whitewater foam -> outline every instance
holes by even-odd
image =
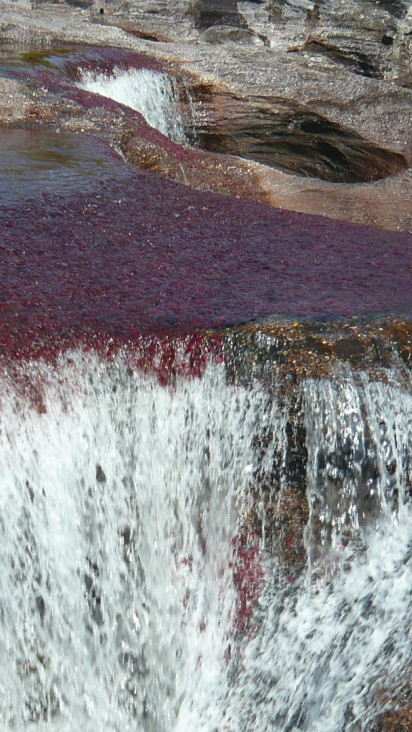
[[[231,540],[236,529],[237,501],[247,481],[246,467],[251,461],[250,435],[257,416],[246,390],[227,387],[223,367],[210,367],[202,379],[180,380],[173,389],[160,386],[155,377],[144,377],[120,357],[111,363],[77,352],[62,358],[56,370],[43,362],[24,365],[19,386],[2,374],[0,460],[3,467],[0,493],[1,623],[0,719],[4,725],[22,729],[28,723],[55,724],[65,729],[135,729],[137,721],[143,730],[172,730],[186,690],[219,677],[224,660],[233,602],[233,585],[230,568]]]
[[[110,98],[139,112],[151,126],[157,129],[172,140],[179,143],[186,142],[182,118],[179,106],[177,85],[173,78],[164,73],[147,69],[131,69],[125,70],[116,66],[110,74],[86,70],[81,71],[81,79],[79,86],[84,89]]]
[[[177,377],[173,385],[161,386],[154,375],[143,375],[124,351],[110,359],[78,350],[60,357],[54,366],[40,360],[4,368],[1,373],[0,442],[1,485],[0,496],[0,653],[0,718],[3,728],[171,731],[183,730],[248,732],[308,730],[336,732],[371,729],[380,712],[403,693],[411,658],[409,635],[411,569],[411,517],[408,504],[412,439],[410,393],[395,383],[372,382],[366,375],[307,381],[297,388],[302,420],[306,424],[308,525],[306,535],[308,569],[289,574],[265,537],[265,505],[253,507],[250,487],[258,479],[276,493],[287,485],[287,455],[291,398],[281,394],[281,382],[269,389],[253,380],[243,387],[228,382],[224,364],[210,364],[201,378]],[[263,534],[257,556],[254,549],[238,554],[260,595],[253,598],[253,623],[238,623],[239,599],[234,569],[236,538],[247,530],[253,508],[261,515]],[[281,485],[274,484],[274,461],[279,469]]]

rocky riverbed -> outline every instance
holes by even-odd
[[[149,143],[138,134],[129,134],[125,154],[137,164],[193,186],[254,199],[278,207],[412,232],[411,158],[412,152],[410,66],[411,10],[401,3],[362,2],[362,13],[354,3],[265,2],[153,2],[98,4],[86,1],[54,4],[18,2],[1,5],[0,46],[5,66],[1,79],[0,119],[4,125],[31,126],[62,123],[67,130],[93,129],[100,124],[78,106],[66,105],[49,80],[17,78],[14,70],[20,54],[45,53],[82,43],[120,48],[146,55],[170,71],[178,79],[184,116],[196,148],[186,152],[185,168],[160,141]],[[115,115],[104,122],[106,135],[115,135],[118,120]]]
[[[283,590],[292,595],[308,564],[308,546],[315,578],[328,587],[329,577],[343,561],[333,555],[332,539],[338,536],[348,565],[367,548],[362,532],[385,510],[396,516],[411,491],[410,434],[407,410],[412,359],[412,143],[411,10],[405,2],[277,0],[238,2],[231,0],[97,2],[85,0],[49,3],[18,0],[0,5],[0,245],[1,249],[0,354],[6,387],[34,418],[53,417],[53,401],[47,390],[55,377],[62,391],[66,375],[91,354],[109,374],[107,392],[115,400],[119,367],[125,384],[137,374],[152,375],[160,394],[178,391],[181,377],[197,381],[211,364],[225,365],[225,388],[231,397],[254,383],[263,395],[252,439],[256,465],[250,473],[233,550],[238,607],[236,631],[240,638],[256,634],[254,615],[264,578],[258,544],[264,540],[266,562],[275,562]],[[87,88],[85,73],[90,80],[143,71],[166,78],[180,116],[174,132],[155,130],[136,109]],[[370,713],[379,730],[410,730],[411,697],[407,662],[402,660],[402,682],[373,680],[381,699]],[[90,563],[85,582],[97,626],[104,624],[98,604],[98,565]],[[51,695],[38,711],[33,700],[25,706],[31,722],[49,714]],[[131,562],[133,535],[123,530],[124,552]],[[43,626],[47,606],[41,594],[34,601]],[[33,680],[43,657],[37,657],[24,673]],[[100,461],[95,469],[98,486],[107,483]],[[345,729],[358,730],[349,708]],[[100,377],[95,375],[96,400],[100,399]],[[142,717],[151,717],[144,697]],[[236,667],[236,651],[225,659]],[[31,503],[35,492],[25,481]],[[118,658],[127,667],[127,653]],[[186,591],[183,606],[191,603]]]
[[[234,380],[271,379],[280,372],[287,391],[306,378],[328,377],[343,365],[385,382],[390,369],[407,374],[411,367],[412,95],[410,72],[411,11],[402,3],[362,2],[362,12],[351,2],[234,2],[230,1],[105,3],[72,0],[53,4],[20,2],[1,5],[0,137],[4,184],[1,206],[4,288],[0,325],[0,343],[5,359],[50,355],[78,343],[109,352],[153,335],[152,356],[138,356],[165,384],[176,375],[176,353],[184,342],[190,371],[202,370],[203,350],[218,348]],[[82,73],[111,75],[141,69],[167,74],[173,83],[185,138],[174,141],[146,123],[140,112],[84,88]]]
[[[3,352],[27,356],[81,338],[114,338],[119,345],[143,334],[219,330],[256,321],[256,330],[289,345],[278,349],[295,376],[330,372],[330,365],[342,360],[372,372],[377,363],[388,366],[396,353],[410,368],[412,185],[412,96],[410,66],[412,15],[406,4],[363,1],[361,10],[351,2],[234,2],[230,1],[107,3],[73,0],[51,4],[22,2],[2,3],[0,30],[0,133],[4,187],[2,198],[3,252],[8,263],[0,333]],[[95,74],[142,68],[166,73],[173,79],[185,134],[185,143],[174,142],[148,124],[137,111],[79,87],[83,70]],[[327,339],[313,334],[313,323],[329,323]],[[249,326],[241,328],[254,362]],[[133,241],[136,231],[143,243],[137,252]]]

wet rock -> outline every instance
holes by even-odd
[[[106,476],[100,464],[99,464],[97,465],[96,466],[96,481],[101,484],[106,482]]]
[[[336,355],[340,360],[348,362],[355,368],[359,368],[364,361],[366,356],[366,351],[369,345],[361,341],[355,337],[345,337],[335,341],[334,348]]]
[[[252,507],[248,512],[246,521],[242,528],[244,537],[251,536],[258,538],[267,554],[276,558],[278,565],[287,576],[292,571],[295,578],[303,571],[306,565],[305,532],[309,516],[309,507],[305,494],[301,491],[300,487],[294,486],[287,471],[282,489],[277,485],[262,485],[256,479],[256,485],[248,499]]]
[[[200,101],[206,134],[209,118],[214,121],[213,108],[219,112],[222,82],[230,86],[229,95],[245,100],[254,97],[270,100],[276,97],[292,107],[292,124],[294,105],[303,105],[307,111],[338,127],[338,138],[321,137],[317,146],[315,133],[300,135],[299,123],[290,140],[286,131],[271,143],[287,174],[261,163],[245,165],[235,158],[231,164],[191,153],[186,156],[188,162],[172,160],[163,143],[156,141],[160,151],[149,150],[134,158],[148,168],[191,186],[253,198],[271,205],[412,232],[412,197],[408,195],[412,179],[408,171],[392,174],[403,167],[402,155],[408,165],[412,155],[409,79],[411,71],[411,31],[409,15],[391,14],[383,7],[365,1],[361,14],[355,12],[351,3],[315,3],[313,9],[320,17],[307,26],[307,3],[285,3],[282,30],[270,21],[262,4],[241,3],[249,27],[229,25],[229,34],[244,29],[266,37],[273,46],[270,50],[253,42],[257,38],[249,33],[240,40],[219,44],[219,55],[213,54],[213,45],[202,40],[180,5],[143,2],[127,11],[120,5],[113,14],[103,15],[105,25],[88,23],[86,16],[75,16],[70,33],[64,25],[64,3],[52,22],[62,38],[86,37],[94,42],[104,37],[119,45],[156,49],[157,57],[183,71],[180,89],[202,88],[206,74],[211,91],[208,102]],[[46,109],[39,83],[35,103],[22,120],[23,124],[58,124],[62,100]],[[25,36],[38,45],[40,33],[50,33],[39,9],[38,17],[25,19]],[[96,129],[95,113],[80,114],[60,121],[68,129]],[[260,139],[258,155],[263,154],[263,137],[259,111],[254,128],[254,114],[252,109],[243,129],[245,139],[251,122],[253,140]],[[364,53],[380,78],[371,78],[354,72],[359,59],[356,53]],[[16,16],[8,11],[4,21],[8,42],[17,34]],[[353,178],[341,176],[349,156],[358,169]],[[191,95],[187,93],[183,112],[190,130]],[[302,150],[308,143],[309,165],[301,167]],[[302,50],[305,43],[319,43],[325,53],[317,49]],[[354,135],[352,142],[341,135],[342,128]],[[344,55],[339,59],[328,56],[330,49]],[[375,181],[373,186],[355,183],[349,180]],[[264,114],[263,129],[269,130],[268,117]],[[119,116],[112,113],[113,124],[118,124]],[[107,114],[105,135],[111,123]],[[302,186],[302,170],[307,178]],[[127,31],[138,30],[135,37]],[[175,43],[161,43],[164,38]],[[179,27],[179,35],[172,32]]]
[[[285,389],[285,402],[278,406],[287,413],[284,438],[281,448],[277,443],[272,432],[265,429],[264,407],[254,446],[256,457],[255,468],[245,503],[245,511],[241,524],[241,536],[243,544],[250,542],[253,547],[259,545],[271,556],[275,559],[284,577],[297,577],[303,570],[306,565],[306,554],[304,536],[309,514],[309,508],[306,494],[307,480],[307,462],[306,433],[302,418],[299,388],[296,382]],[[271,357],[272,352],[269,348],[265,355],[272,365],[279,359],[279,352],[273,361]],[[247,353],[243,350],[243,356],[247,365]],[[252,365],[249,376],[255,372]],[[241,378],[246,377],[244,372]]]
[[[409,732],[412,728],[412,704],[399,709],[388,710],[380,716],[376,724],[371,728],[371,732]]]
[[[144,124],[138,114],[112,102],[73,88],[67,79],[57,78],[55,72],[42,64],[42,70],[30,71],[34,102],[21,123],[34,130],[47,123],[51,129],[84,131],[89,130],[117,144],[127,159],[150,171],[163,174],[191,186],[254,198],[282,207],[295,207],[307,212],[315,210],[319,213],[371,223],[392,228],[412,229],[412,219],[407,192],[412,184],[409,171],[402,171],[373,185],[333,183],[307,178],[302,185],[302,175],[288,175],[261,165],[202,151],[184,149],[171,143]],[[223,111],[232,125],[233,117],[241,117],[240,127],[245,140],[257,108],[257,126],[270,131],[270,125],[279,120],[278,129],[280,139],[287,137],[288,131],[301,137],[305,150],[308,142],[320,141],[329,151],[327,155],[315,150],[318,156],[306,172],[313,176],[320,156],[324,175],[341,174],[342,165],[334,159],[343,153],[341,146],[349,145],[347,157],[354,158],[359,138],[345,127],[331,121],[329,115],[322,115],[283,96],[268,97],[264,94],[252,96],[252,109],[247,109],[248,100],[244,94],[222,89],[222,85],[212,82],[207,86],[202,82],[192,86],[206,115],[205,136]],[[401,166],[407,165],[406,142],[403,146],[406,154],[375,145],[361,137],[362,151],[360,170],[366,168],[370,177],[394,172],[390,165]],[[87,59],[89,64],[111,70],[118,62],[130,64],[132,55],[115,49],[104,50],[95,48],[75,53],[75,59]],[[237,67],[228,67],[237,84],[243,72],[250,83],[251,65],[243,64],[245,56],[239,48]],[[253,63],[262,63],[262,75],[255,78],[258,85],[269,70],[266,50],[251,48],[250,53]],[[354,90],[365,91],[367,80],[353,74],[342,78],[356,80]],[[43,51],[43,61],[67,68],[76,63],[46,58]],[[299,64],[287,54],[287,72],[298,69]],[[223,47],[222,60],[235,60],[235,53]],[[205,44],[195,50],[206,60],[210,57]],[[296,96],[298,92],[289,77],[291,96]],[[381,270],[378,263],[371,273],[373,277]],[[382,88],[381,83],[373,80],[375,91]],[[395,92],[396,107],[400,98],[407,100],[407,96],[399,96]],[[276,66],[276,54],[269,59]],[[278,83],[276,68],[272,80]],[[336,106],[343,104],[343,98],[336,101]],[[380,359],[374,346],[374,358]],[[170,315],[169,324],[177,323]],[[289,145],[284,160],[291,153]],[[103,206],[102,217],[107,213]],[[296,129],[288,129],[295,124]]]
[[[84,580],[85,592],[88,602],[91,617],[98,627],[104,626],[104,618],[102,608],[102,598],[98,588],[98,580],[100,573],[98,565],[87,557],[88,566],[88,570],[84,575]]]
[[[409,367],[411,362],[412,322],[390,318],[386,320],[372,319],[368,322],[363,319],[358,320],[321,322],[263,322],[231,328],[230,332],[223,332],[225,355],[228,373],[246,385],[252,375],[267,384],[273,376],[270,365],[276,364],[277,374],[281,373],[285,383],[290,383],[290,392],[294,393],[297,385],[304,379],[319,378],[329,378],[339,364],[346,364],[355,372],[365,370],[373,379],[386,381],[391,368],[402,358]],[[381,359],[376,359],[376,339],[381,341]],[[303,445],[302,438],[295,441],[296,446]],[[296,452],[291,449],[291,456]]]
[[[391,321],[391,325],[378,321],[373,324],[298,324],[246,327],[232,330],[225,342],[229,373],[246,385],[253,376],[269,390],[272,383],[282,383],[283,401],[279,402],[277,409],[281,412],[289,404],[285,426],[285,451],[280,455],[272,434],[265,429],[265,413],[262,407],[262,423],[256,443],[256,465],[250,487],[243,528],[262,539],[265,549],[275,558],[287,581],[294,582],[306,565],[306,547],[311,546],[310,560],[318,562],[326,574],[321,581],[329,581],[342,562],[342,558],[363,552],[365,548],[360,531],[354,531],[348,520],[351,503],[355,494],[359,525],[363,527],[375,522],[381,511],[380,490],[385,490],[387,504],[395,513],[399,507],[398,495],[392,491],[397,468],[401,470],[408,484],[410,467],[407,463],[397,466],[394,459],[386,421],[379,424],[380,444],[372,434],[365,407],[359,407],[362,418],[362,438],[353,437],[347,430],[337,428],[332,440],[325,440],[320,434],[315,461],[311,453],[311,484],[308,492],[308,447],[314,441],[310,423],[305,420],[299,399],[302,379],[335,378],[337,373],[345,374],[345,363],[351,365],[351,377],[358,386],[358,399],[364,400],[362,374],[367,369],[372,378],[387,383],[398,361],[398,343],[405,342],[404,323]],[[378,457],[378,449],[386,454],[384,464]],[[405,372],[404,388],[408,391],[408,376]],[[338,377],[336,384],[337,391],[342,384]],[[412,325],[408,324],[407,329],[410,335]]]
[[[395,351],[405,363],[408,369],[412,369],[412,337],[410,323],[396,323],[393,328],[389,325],[384,328],[385,336],[393,339]]]
[[[3,124],[12,124],[24,119],[31,113],[30,109],[33,99],[29,89],[24,83],[13,79],[4,78],[0,77],[1,117]]]
[[[131,676],[146,676],[149,672],[144,654],[143,648],[139,655],[127,651],[123,651],[119,654],[118,659],[120,666],[131,674]]]
[[[34,498],[34,491],[28,480],[26,480],[26,487],[29,494],[30,500],[33,504]]]
[[[253,532],[238,536],[233,542],[233,573],[234,583],[237,593],[237,604],[235,612],[235,628],[238,633],[252,635],[257,630],[253,626],[255,613],[264,581],[264,572],[260,560],[260,542],[258,536]]]
[[[219,155],[210,155],[202,151],[187,151],[183,154],[170,146],[166,148],[157,142],[143,139],[137,135],[131,135],[127,133],[118,137],[118,145],[128,161],[147,171],[158,173],[178,182],[202,190],[212,190],[224,194],[236,195],[243,198],[254,197],[254,181],[250,171],[247,166]]]
[[[148,171],[160,173],[177,181],[183,172],[179,166],[179,160],[168,151],[154,142],[143,140],[136,136],[121,142],[121,148],[129,161],[143,169]]]
[[[408,238],[295,215],[190,191],[158,179],[157,172],[193,186],[257,196],[251,189],[249,171],[273,204],[274,180],[281,188],[287,176],[276,172],[265,189],[262,168],[172,146],[124,109],[73,91],[69,85],[54,88],[48,76],[39,79],[36,106],[23,113],[24,125],[34,131],[44,125],[49,142],[58,129],[60,159],[68,187],[40,193],[29,179],[29,199],[14,201],[2,220],[8,245],[3,252],[4,279],[8,288],[0,321],[2,354],[27,355],[23,348],[37,349],[46,358],[80,340],[106,354],[125,344],[143,344],[144,358],[135,357],[139,367],[148,372],[156,362],[161,383],[172,384],[176,374],[176,353],[185,341],[174,335],[159,341],[141,340],[142,323],[147,331],[202,328],[201,337],[213,339],[206,327],[219,327],[230,380],[247,384],[255,377],[269,390],[283,380],[286,451],[273,450],[273,435],[259,427],[256,446],[261,462],[250,480],[251,509],[243,518],[242,532],[235,546],[234,580],[239,596],[237,631],[252,634],[263,573],[258,552],[263,543],[291,584],[306,563],[304,535],[310,514],[306,496],[308,441],[299,398],[303,379],[329,378],[335,370],[350,371],[354,384],[361,384],[364,372],[384,384],[391,380],[391,367],[397,364],[400,384],[410,385],[411,322],[376,319],[380,309],[410,311]],[[328,40],[319,32],[323,50],[307,46],[284,67],[303,74],[301,89],[318,78],[310,57],[321,55],[322,63],[331,63],[330,83],[336,70],[339,83],[354,81],[348,98],[327,99],[327,84],[309,88],[304,120],[300,119],[299,85],[291,83],[290,99],[280,94],[288,126],[298,119],[301,147],[307,148],[310,139],[326,144],[336,132],[339,144],[347,144],[349,126],[354,141],[365,123],[357,119],[356,94],[362,107],[384,88],[384,82],[364,76],[360,59],[350,46]],[[383,173],[397,179],[398,198],[392,197],[385,214],[380,209],[394,181],[382,181],[379,185],[319,182],[294,176],[289,191],[296,185],[301,191],[281,200],[343,217],[375,216],[378,223],[408,226],[404,211],[410,181],[402,169],[408,164],[408,142],[402,140],[392,156],[391,145],[402,128],[397,114],[393,134],[373,145],[374,134],[361,135],[363,149],[386,164],[385,152],[401,163],[398,174],[388,168]],[[333,519],[345,513],[345,484],[356,482],[362,523],[373,517],[376,506],[372,494],[382,470],[391,478],[400,467],[388,449],[385,464],[379,464],[375,446],[367,433],[359,444],[344,438],[317,451],[317,476],[327,483],[332,496],[326,519],[315,499],[311,505],[311,538],[326,547],[323,559],[332,569],[338,561],[328,549]],[[79,158],[64,151],[64,130],[88,130],[94,135],[77,135],[73,147],[100,161],[98,174],[82,178],[81,193],[67,182]],[[82,578],[92,621],[100,628],[105,623],[98,565],[90,560]],[[131,699],[138,699],[139,679],[147,673],[144,656],[129,650],[118,654],[119,665],[130,674],[124,689]],[[247,56],[240,46],[254,39],[246,35],[241,44],[239,35],[229,55],[223,43],[221,74],[238,82]],[[386,702],[377,729],[410,729],[409,706]],[[119,531],[128,572],[133,559],[134,527],[126,526]],[[244,71],[245,86],[227,94],[242,105],[253,85],[252,63]],[[346,526],[341,535],[343,548],[362,552],[362,541]],[[117,141],[126,158],[141,168],[133,171],[102,140]],[[202,36],[200,56],[205,74],[214,64]],[[195,356],[186,373],[199,376],[206,360]],[[385,30],[387,41],[381,43],[387,51],[397,44],[392,28]],[[278,4],[286,21],[298,2]],[[326,167],[333,168],[340,149],[338,143],[328,155]],[[38,594],[34,606],[42,619],[47,608]],[[102,485],[107,480],[101,464],[96,466],[96,481]],[[391,86],[387,93],[405,102],[410,98]],[[61,255],[62,226],[67,233],[68,251]],[[372,605],[368,601],[361,607],[365,618],[372,614]],[[319,22],[322,7],[318,4],[310,22]],[[25,250],[12,251],[15,241],[26,241]],[[273,92],[263,90],[259,97],[273,102]],[[335,121],[341,104],[346,124]],[[19,116],[7,119],[6,126],[21,124]],[[135,705],[149,714],[147,699]],[[361,168],[374,167],[363,157]],[[357,150],[352,146],[346,156],[353,158]],[[233,326],[254,318],[255,324]],[[249,118],[241,134],[247,137]],[[372,117],[377,105],[364,113]],[[152,42],[135,36],[133,42]],[[10,272],[18,274],[10,286]],[[190,362],[189,346],[183,356]],[[237,190],[240,172],[245,176]],[[297,713],[290,724],[299,724]],[[259,117],[257,127],[266,129]]]
[[[42,597],[41,595],[36,597],[35,604],[36,604],[36,608],[39,614],[41,622],[43,623],[45,617],[46,611],[46,605],[43,596]]]
[[[199,120],[194,120],[195,130],[201,146],[208,150],[238,156],[304,176],[339,182],[364,182],[377,180],[399,172],[409,166],[403,155],[381,148],[322,116],[314,113],[297,103],[292,104],[285,99],[252,96],[247,99],[227,93],[216,93],[208,99],[208,93],[198,89],[197,93],[206,109]],[[206,116],[207,124],[203,124]]]
[[[256,190],[259,191],[260,199],[278,207],[290,208],[306,213],[316,212],[322,215],[340,219],[346,219],[387,229],[408,231],[412,234],[412,207],[407,202],[412,199],[412,173],[411,168],[397,175],[386,178],[371,185],[330,183],[323,181],[306,178],[303,186],[301,177],[294,175],[287,175],[276,170],[267,168],[265,170],[255,167]]]
[[[229,333],[225,342],[229,373],[233,374],[234,383],[249,383],[251,378],[256,378],[270,390],[272,379],[282,384],[284,402],[279,403],[278,410],[282,411],[289,404],[285,426],[285,451],[279,452],[271,432],[265,429],[264,408],[255,447],[256,463],[249,490],[242,526],[242,534],[257,536],[285,574],[296,579],[306,565],[306,548],[309,536],[313,547],[324,547],[325,555],[318,551],[310,557],[334,572],[341,555],[326,551],[336,533],[336,526],[343,526],[355,490],[360,526],[365,526],[376,519],[381,509],[378,484],[384,485],[389,506],[396,512],[399,503],[391,497],[391,477],[397,472],[388,440],[385,448],[386,462],[383,466],[377,456],[377,446],[372,438],[366,415],[361,440],[351,439],[343,434],[334,436],[334,442],[319,446],[312,476],[318,481],[318,503],[312,499],[310,513],[307,496],[308,452],[307,426],[299,398],[302,379],[330,377],[344,361],[353,365],[351,373],[356,383],[359,371],[359,395],[362,394],[362,373],[368,364],[374,379],[387,381],[397,360],[395,332],[400,325],[392,321],[392,335],[387,339],[385,323],[367,326],[367,336],[363,329],[365,324],[317,326],[306,324],[268,326],[266,333],[272,336],[264,338],[265,326],[247,327]],[[364,550],[358,534],[347,527],[340,537],[341,545],[349,548],[345,556]],[[380,341],[380,359],[376,360],[376,339]],[[382,423],[380,431],[382,441],[387,426]],[[401,470],[408,474],[408,466],[403,466]]]

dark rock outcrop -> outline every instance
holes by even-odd
[[[204,29],[216,25],[236,26],[241,27],[246,25],[244,18],[238,11],[237,4],[237,0],[193,0],[189,7],[188,14],[193,20],[195,27],[199,29]]]
[[[210,96],[207,87],[204,93],[200,87],[196,92],[202,112],[198,122],[195,116],[195,132],[201,146],[207,150],[238,156],[283,170],[314,178],[337,182],[370,182],[399,172],[409,167],[404,155],[381,148],[342,126],[314,113],[298,103],[291,104],[287,99],[251,96],[247,99],[217,91]]]

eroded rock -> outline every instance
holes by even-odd
[[[182,90],[210,87],[209,102],[204,102],[198,126],[207,141],[212,139],[215,120],[227,106],[228,124],[223,136],[236,155],[235,137],[258,148],[256,158],[268,162],[263,139],[270,129],[272,154],[286,164],[287,177],[263,164],[242,164],[239,159],[215,161],[197,153],[186,154],[185,174],[161,143],[155,156],[153,148],[135,156],[135,160],[157,158],[155,170],[189,185],[253,198],[284,207],[396,229],[411,231],[410,176],[396,171],[410,164],[412,152],[410,112],[411,100],[408,78],[410,71],[410,15],[401,3],[393,13],[383,4],[365,2],[359,15],[350,4],[308,4],[304,2],[282,5],[282,23],[271,21],[263,3],[239,3],[237,10],[246,21],[227,25],[222,36],[218,25],[209,27],[213,38],[219,41],[219,54],[214,53],[212,44],[201,38],[206,29],[196,29],[186,5],[151,2],[105,9],[101,16],[97,3],[89,12],[61,4],[53,11],[40,4],[34,16],[20,9],[5,12],[3,28],[8,44],[19,38],[18,19],[24,24],[24,37],[37,47],[42,37],[50,43],[53,32],[62,39],[101,41],[148,52],[177,75]],[[48,114],[40,89],[34,111],[40,124],[58,122],[59,112],[54,110],[49,94]],[[274,98],[281,100],[281,136],[274,136],[267,112]],[[309,120],[319,120],[324,126],[320,139],[310,131],[302,133],[300,111],[303,107]],[[94,129],[94,123],[80,114],[61,123],[68,129]],[[185,115],[190,128],[190,93],[181,92]],[[375,78],[363,76],[362,53]],[[234,112],[240,112],[240,123],[229,114],[232,107]],[[358,172],[341,173],[353,163]],[[376,181],[340,184],[332,181]],[[262,38],[270,47],[256,45]],[[35,118],[26,118],[23,124],[32,123]],[[385,185],[376,179],[387,176]],[[146,147],[136,140],[136,149]],[[247,106],[254,97],[253,111]],[[224,173],[224,179],[218,176],[219,167]],[[234,178],[241,177],[238,189]],[[252,140],[246,140],[251,130]]]
[[[269,45],[269,40],[265,37],[248,28],[240,27],[235,27],[228,25],[213,25],[205,30],[201,35],[201,41],[212,44],[223,44],[229,42],[244,44],[265,45]]]
[[[203,94],[201,88],[195,91],[199,100],[197,104],[200,109],[199,120],[194,120],[195,132],[201,146],[208,150],[235,155],[286,171],[309,177],[331,181],[356,183],[379,180],[408,168],[408,162],[403,155],[377,146],[346,128],[296,103],[290,103],[286,99],[252,96],[247,99],[217,90],[212,92],[209,86]]]

